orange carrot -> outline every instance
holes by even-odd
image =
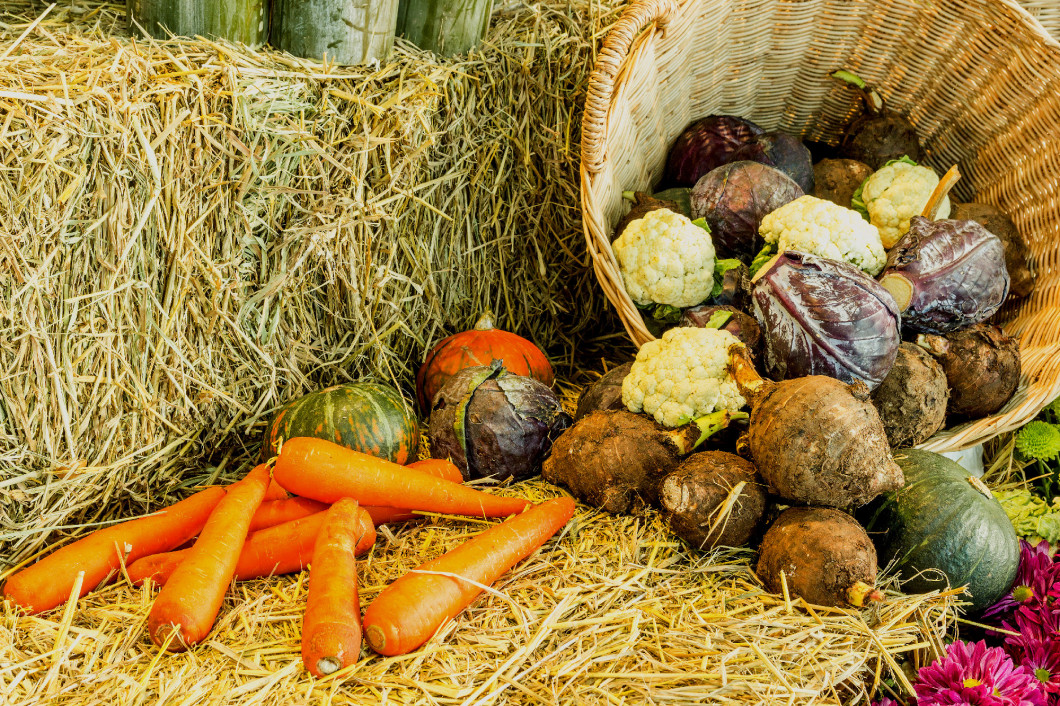
[[[540,504],[481,533],[464,544],[404,575],[385,588],[367,608],[363,623],[368,642],[375,651],[388,656],[407,654],[427,641],[446,620],[454,617],[467,607],[482,590],[481,585],[489,586],[514,565],[531,554],[564,526],[573,514],[576,505],[570,497],[562,497]],[[419,572],[443,572],[447,575]]]
[[[281,486],[273,479],[270,482],[264,497],[264,501],[282,500],[290,497],[289,492]]]
[[[360,514],[357,501],[345,498],[338,501],[325,513],[326,517],[316,540],[311,566],[301,642],[303,662],[308,672],[318,677],[325,676],[354,663],[359,657],[362,637],[355,557],[355,547],[363,535],[356,519]]]
[[[252,518],[249,529],[250,532],[281,524],[327,510],[328,505],[311,499],[298,497],[291,497],[283,500],[263,501]]]
[[[445,479],[457,483],[463,483],[465,479],[462,473],[458,467],[448,459],[430,458],[407,464],[406,468],[410,468],[428,473],[436,477]]]
[[[210,515],[196,542],[157,596],[148,617],[148,628],[151,639],[158,645],[164,645],[175,627],[179,636],[169,643],[168,650],[183,651],[187,646],[197,644],[209,633],[220,610],[225,592],[233,578],[241,549],[246,539],[251,518],[261,502],[269,482],[269,465],[263,464],[253,469],[245,478],[229,487],[226,495]]]
[[[132,563],[141,557],[171,550],[197,534],[206,522],[210,514],[225,495],[224,488],[212,487],[197,493],[154,514],[95,531],[83,538],[58,550],[10,577],[4,587],[4,595],[28,614],[36,614],[63,604],[69,598],[79,572],[85,572],[79,596],[83,596],[116,576],[122,560]]]
[[[326,512],[320,512],[315,514],[248,534],[236,566],[234,580],[245,580],[300,571],[309,566],[318,532],[323,523]],[[165,584],[175,569],[187,555],[187,550],[153,555],[142,558],[127,567],[129,578],[134,585],[140,585],[149,578],[157,585]],[[362,507],[358,513],[359,531],[363,538],[355,549],[358,555],[367,552],[375,542],[376,534],[369,515]]]
[[[274,472],[279,482],[292,493],[331,504],[344,497],[350,497],[365,505],[378,506],[401,506],[414,510],[491,517],[504,517],[521,511],[530,504],[525,500],[495,496],[366,454],[351,450],[325,440],[296,436],[286,441],[278,457]]]

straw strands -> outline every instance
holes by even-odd
[[[589,0],[516,3],[500,7],[481,53],[445,62],[401,42],[385,65],[336,68],[213,41],[135,41],[125,34],[124,7],[91,0],[51,6],[20,0],[0,6],[0,431],[0,565],[27,557],[65,531],[155,509],[195,482],[229,478],[257,443],[270,411],[291,398],[329,384],[370,377],[408,386],[423,352],[438,338],[471,325],[481,311],[492,308],[500,326],[527,336],[570,364],[576,345],[595,331],[617,329],[587,267],[578,202],[578,109],[599,36],[618,10]]]

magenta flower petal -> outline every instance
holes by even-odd
[[[971,706],[1046,706],[1044,686],[1030,669],[1016,665],[1002,647],[989,647],[982,641],[971,643],[957,641],[948,646],[946,655],[920,670],[915,688],[918,706],[949,706],[959,704]]]
[[[1020,539],[1020,561],[1017,576],[1010,591],[1000,600],[983,613],[983,618],[994,618],[996,625],[1009,618],[1020,606],[1046,604],[1049,598],[1057,595],[1060,582],[1060,562],[1055,561],[1049,553],[1049,545],[1045,541],[1033,546],[1027,540]]]

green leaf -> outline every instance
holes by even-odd
[[[750,266],[749,270],[752,277],[777,254],[777,243],[767,243],[754,258]]]
[[[693,224],[705,230],[708,234],[712,232],[704,217],[700,217],[692,221]]]
[[[858,88],[864,90],[868,88],[866,82],[858,76],[852,72],[844,69],[845,70],[838,70],[832,73],[831,77],[841,80]]]
[[[682,309],[668,305],[657,304],[652,314],[652,318],[664,324],[675,324],[679,322],[682,313]]]
[[[918,166],[918,163],[907,156],[909,155],[904,155],[898,159],[890,160],[884,164],[884,167],[899,163],[903,163],[908,164],[912,166]]]
[[[743,263],[738,259],[721,259],[715,261],[714,275],[715,279],[710,298],[715,298],[720,295],[723,289],[723,278],[726,272],[730,270],[738,267]]]
[[[714,329],[719,329],[728,323],[732,316],[732,312],[723,310],[720,310],[713,313],[703,328]]]
[[[861,214],[865,221],[870,221],[870,217],[866,205],[863,200],[863,190],[867,181],[871,176],[871,175],[865,179],[854,193],[851,200],[851,209],[856,211]]]

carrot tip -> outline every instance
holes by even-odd
[[[378,652],[382,652],[386,647],[386,637],[382,629],[377,625],[370,625],[365,630],[365,635],[371,647]]]
[[[341,663],[337,658],[329,657],[318,659],[316,667],[319,672],[324,675],[329,675],[337,671],[342,667]]]

